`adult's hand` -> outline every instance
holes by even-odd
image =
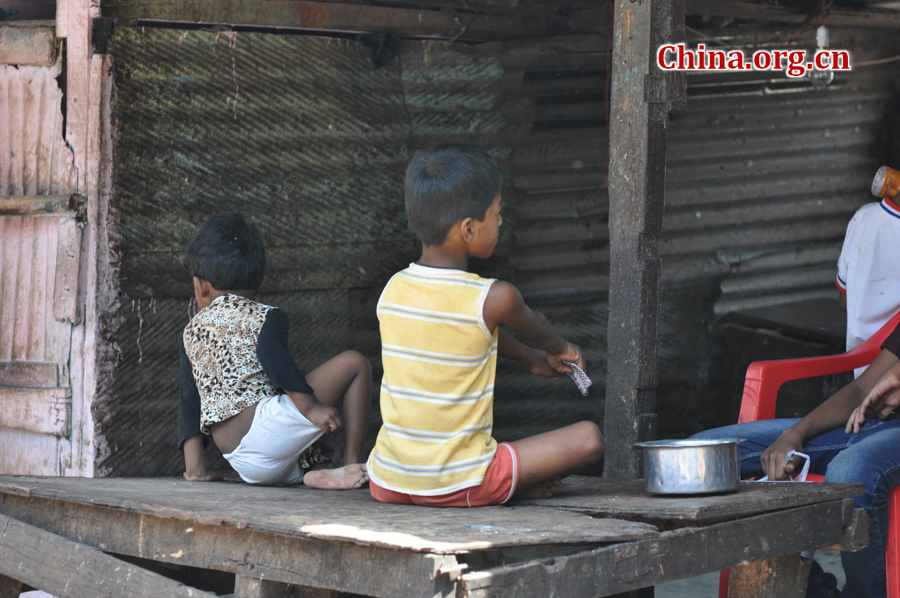
[[[876,417],[883,420],[890,416],[893,411],[900,407],[900,364],[896,364],[886,371],[868,393],[861,403],[851,414],[845,426],[845,432],[859,433],[860,428],[866,419]]]
[[[802,452],[803,439],[800,434],[789,427],[760,456],[762,469],[769,480],[780,480],[789,476],[802,461],[802,457],[794,455],[789,463],[784,463],[789,451]]]

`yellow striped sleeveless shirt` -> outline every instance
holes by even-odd
[[[379,486],[402,493],[420,495],[442,495],[481,484],[498,444],[492,437],[493,395],[497,356],[497,331],[488,331],[483,318],[484,301],[494,280],[459,270],[440,269],[411,264],[408,268],[394,275],[383,291],[377,307],[381,336],[384,374],[380,392],[381,411],[384,422],[367,465],[370,478]]]

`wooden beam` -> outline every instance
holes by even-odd
[[[17,25],[15,21],[0,23],[0,64],[5,64],[21,66],[27,65],[34,66],[48,66],[54,63],[57,57],[55,31],[53,25]]]
[[[62,219],[58,224],[56,267],[55,274],[53,304],[53,315],[56,320],[63,322],[68,321],[74,324],[81,323],[81,301],[79,301],[79,275],[81,262],[82,244],[84,226],[79,222],[73,219]]]
[[[807,13],[805,4],[789,5],[782,5],[736,1],[721,2],[720,0],[685,0],[685,14],[753,20],[801,25],[809,23],[814,15]],[[831,9],[827,16],[827,25],[832,26],[865,27],[889,29],[900,29],[900,12],[889,10],[879,10],[871,9],[861,10]]]
[[[21,592],[24,584],[10,577],[0,574],[0,598],[19,598]]]
[[[580,18],[535,18],[529,16],[374,6],[299,0],[284,0],[277,2],[266,0],[106,0],[101,7],[102,17],[140,20],[305,29],[309,30],[391,34],[399,36],[424,36],[457,40],[492,40],[521,39],[597,31],[602,23],[601,18],[592,19],[589,12]]]
[[[29,388],[54,388],[59,386],[58,364],[54,362],[23,362],[13,361],[11,362],[0,362],[0,387]]]
[[[61,437],[68,437],[68,424],[71,405],[71,391],[67,388],[34,389],[26,388],[12,388],[0,387],[0,426],[24,430]]]
[[[0,515],[0,575],[12,578],[61,598],[93,598],[97,596],[114,596],[124,598],[157,598],[162,595],[177,598],[212,598],[216,595],[200,591],[87,547],[4,515]]]
[[[65,194],[63,195],[24,196],[12,196],[0,197],[0,216],[72,216],[78,218],[83,217],[85,210],[85,197],[75,194]]]
[[[733,573],[747,563],[763,559],[774,567],[773,574],[796,579],[798,572],[774,557],[831,544],[844,535],[842,501],[831,501],[698,528],[686,528],[662,533],[658,538],[630,543],[622,543],[576,554],[475,572],[463,576],[461,595],[467,598],[531,598],[533,588],[544,588],[549,596],[605,596],[692,577],[717,569],[732,568]],[[771,530],[783,530],[776,535]]]
[[[613,68],[611,80],[609,123],[610,275],[607,381],[604,426],[607,447],[603,476],[633,479],[642,477],[642,456],[635,442],[656,439],[655,395],[657,384],[659,311],[661,270],[659,243],[662,226],[670,89],[668,79],[650,62],[660,44],[671,38],[673,0],[657,0],[647,3],[616,0],[613,36]]]
[[[100,550],[176,564],[223,571],[288,584],[348,592],[378,598],[419,598],[424,595],[445,598],[456,597],[456,583],[440,571],[457,566],[456,556],[389,549],[316,539],[288,537],[263,530],[250,531],[229,526],[221,519],[208,523],[192,523],[174,518],[147,515],[131,511],[79,505],[41,498],[4,494],[0,512],[40,528]]]
[[[729,577],[728,598],[803,598],[806,594],[811,559],[804,558],[798,553],[752,563],[733,569]]]

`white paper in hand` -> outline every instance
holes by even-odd
[[[583,396],[587,396],[588,392],[588,388],[592,385],[592,381],[578,365],[572,362],[563,362],[572,368],[572,372],[566,373],[576,384]]]
[[[790,450],[786,455],[784,465],[787,465],[795,454],[806,460],[799,472],[795,472],[790,475],[789,481],[806,481],[809,469],[810,459],[808,455],[797,451]],[[766,475],[756,481],[769,481],[767,476]]]

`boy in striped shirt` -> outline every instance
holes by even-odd
[[[443,144],[416,154],[406,172],[405,199],[409,226],[423,244],[421,258],[389,280],[378,303],[384,373],[380,396],[383,425],[367,464],[371,493],[378,501],[435,506],[477,506],[503,503],[515,496],[527,497],[550,496],[562,476],[601,460],[604,442],[596,424],[586,421],[510,443],[497,443],[492,436],[493,391],[498,354],[518,361],[538,375],[557,379],[571,371],[570,362],[585,368],[580,348],[562,339],[542,314],[530,310],[515,286],[467,272],[468,258],[489,258],[497,243],[501,220],[501,172],[494,158],[474,146]],[[503,323],[516,333],[514,337],[498,329]]]

